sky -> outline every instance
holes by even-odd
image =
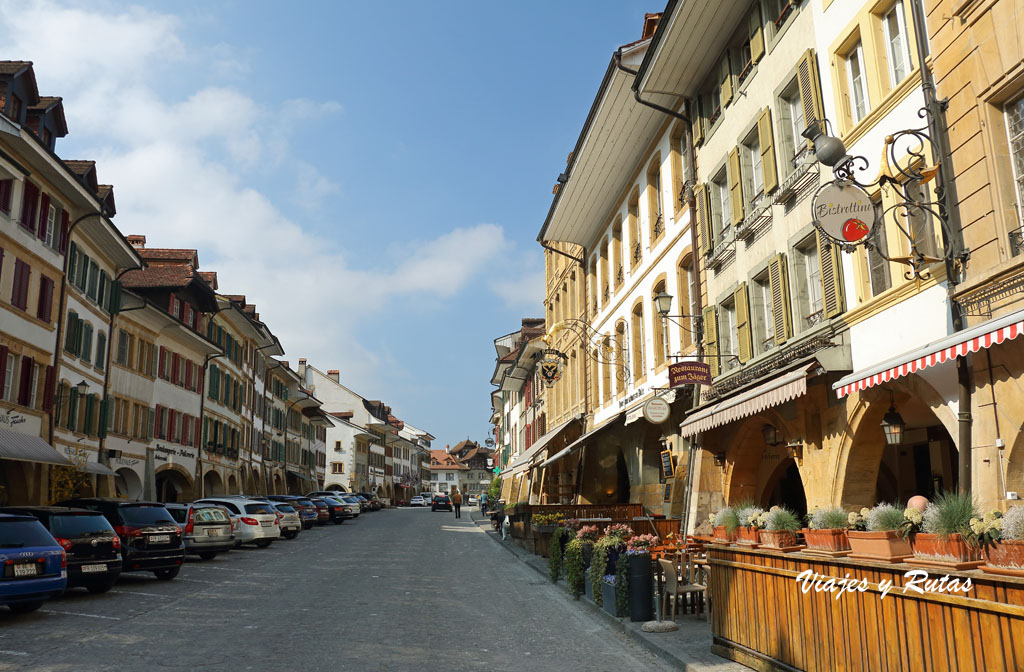
[[[100,182],[114,184],[118,212],[113,221],[124,234],[146,234],[148,247],[196,247],[202,270],[217,271],[220,292],[245,295],[282,343],[293,369],[301,356],[320,370],[339,369],[342,382],[366,398],[385,400],[397,417],[436,436],[435,447],[488,436],[495,338],[517,330],[523,317],[543,316],[543,251],[535,239],[552,200],[552,188],[578,136],[614,49],[640,38],[644,13],[662,11],[665,3],[622,0],[487,2],[256,1],[127,3],[0,0],[0,59],[33,61],[40,94],[63,96],[69,134],[56,145],[62,159],[96,159]]]

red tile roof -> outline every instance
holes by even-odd
[[[148,261],[155,260],[178,261],[188,263],[197,262],[197,249],[153,248],[138,248],[137,251],[142,258]]]
[[[83,176],[91,169],[95,169],[96,162],[92,160],[64,160],[65,165],[73,172],[79,176]]]
[[[171,288],[181,288],[190,284],[194,277],[192,269],[187,266],[153,266],[143,270],[133,270],[124,274],[121,279],[125,287],[132,288],[156,288],[160,287]]]

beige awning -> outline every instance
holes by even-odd
[[[502,473],[503,476],[519,474],[531,466],[531,465],[551,440],[560,434],[573,422],[578,422],[576,417],[559,425],[555,428],[542,436],[536,441],[525,451],[518,456]]]
[[[86,462],[83,467],[84,471],[95,474],[111,476],[116,475],[114,471],[107,466],[98,462]]]
[[[737,395],[695,412],[680,425],[680,433],[682,437],[690,437],[707,430],[744,418],[751,416],[806,394],[807,373],[818,365],[815,361],[794,371]]]
[[[53,464],[64,466],[68,466],[72,463],[40,437],[26,434],[12,430],[0,429],[0,458],[6,459]]]

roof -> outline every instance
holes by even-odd
[[[453,456],[443,449],[430,450],[430,469],[435,470],[468,470],[468,467],[462,464]]]
[[[29,67],[32,67],[33,63],[32,61],[0,61],[0,74],[5,75],[13,75],[17,74],[22,70]]]
[[[180,288],[187,286],[195,279],[195,275],[189,266],[151,266],[144,270],[133,270],[126,273],[122,276],[122,283],[128,288],[155,288],[159,287]]]
[[[217,273],[208,271],[199,271],[198,273],[199,277],[209,285],[212,289],[217,290],[218,288]]]
[[[91,169],[95,169],[96,162],[92,160],[64,160],[65,165],[74,173],[79,176],[83,176]]]
[[[195,263],[198,261],[197,250],[190,248],[154,248],[140,247],[138,250],[140,256],[148,261],[153,260],[183,261],[190,263]]]

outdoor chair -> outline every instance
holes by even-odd
[[[675,619],[677,598],[691,595],[702,598],[706,588],[702,585],[693,584],[688,582],[691,568],[689,556],[683,555],[685,577],[680,579],[676,563],[664,558],[657,559],[664,578],[661,597],[662,619],[664,619],[666,603],[671,599],[671,620]],[[704,613],[702,600],[695,603],[699,608],[700,613]]]

